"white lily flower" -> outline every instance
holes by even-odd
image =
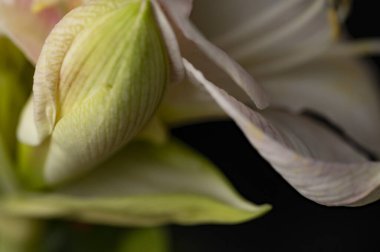
[[[380,184],[380,167],[378,162],[372,162],[361,151],[314,119],[301,115],[300,112],[307,110],[320,114],[341,128],[346,135],[374,154],[379,155],[380,126],[380,107],[379,92],[369,67],[351,56],[360,53],[367,53],[378,48],[378,42],[361,42],[353,45],[336,40],[337,28],[336,22],[340,17],[344,18],[346,11],[337,11],[331,1],[286,1],[276,4],[272,1],[243,1],[226,1],[216,4],[212,1],[196,1],[192,18],[201,30],[245,67],[268,92],[272,103],[271,108],[260,113],[250,108],[250,102],[243,97],[234,98],[227,92],[217,87],[218,83],[204,75],[202,70],[188,62],[184,62],[189,75],[203,85],[216,101],[237,123],[257,150],[292,186],[309,199],[325,205],[361,205],[377,200],[380,196],[377,190]]]

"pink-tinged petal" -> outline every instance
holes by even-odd
[[[371,202],[380,198],[380,164],[376,162],[370,162],[362,155],[350,146],[339,137],[321,125],[310,119],[281,112],[271,111],[260,114],[249,108],[204,78],[201,72],[197,71],[190,63],[184,62],[189,75],[204,86],[223,109],[233,118],[252,144],[259,152],[284,178],[304,196],[316,202],[326,205],[359,205]]]
[[[10,2],[2,1],[0,3],[0,26],[4,33],[12,39],[24,52],[27,57],[34,63],[36,63],[40,53],[43,44],[48,34],[53,27],[62,17],[64,13],[60,10],[55,8],[48,8],[38,13],[32,13],[32,2],[28,0],[23,1],[19,0]]]
[[[323,116],[343,130],[348,136],[367,149],[380,156],[380,95],[375,78],[367,65],[362,62],[345,57],[332,57],[326,56],[292,70],[262,79],[261,82],[268,92],[271,98],[273,106],[289,109],[295,112],[301,112],[307,110],[315,112]]]
[[[171,5],[165,2],[162,5],[172,23],[176,29],[178,38],[182,41],[180,43],[183,57],[188,59],[192,62],[196,62],[205,66],[202,70],[207,76],[212,73],[215,75],[228,75],[254,102],[258,108],[265,108],[268,104],[267,98],[261,86],[254,81],[250,74],[249,74],[237,63],[224,52],[220,49],[216,47],[203,36],[193,25],[188,18],[176,10],[175,5]]]

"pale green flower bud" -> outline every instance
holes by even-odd
[[[150,1],[144,0],[95,0],[70,12],[55,28],[48,38],[44,46],[36,68],[33,97],[35,132],[32,132],[26,108],[24,115],[25,120],[20,129],[19,136],[26,143],[37,145],[48,141],[49,145],[41,175],[48,184],[58,183],[83,173],[107,158],[138,134],[152,117],[163,95],[169,76],[169,63],[161,32],[157,25]]]

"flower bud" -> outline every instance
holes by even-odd
[[[169,76],[169,68],[168,59],[161,33],[157,25],[150,1],[146,0],[94,0],[70,12],[53,30],[46,41],[37,64],[33,92],[34,120],[35,134],[19,132],[22,140],[33,145],[50,142],[41,176],[49,184],[55,184],[79,175],[90,169],[107,158],[138,134],[152,117],[163,95]],[[26,118],[23,124],[30,123]],[[22,124],[20,129],[25,128]]]

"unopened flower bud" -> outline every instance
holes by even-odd
[[[149,0],[93,0],[71,12],[53,29],[44,46],[36,68],[33,97],[35,134],[23,135],[23,130],[19,132],[22,140],[34,145],[49,142],[49,147],[44,164],[42,175],[47,183],[54,184],[81,174],[107,158],[136,136],[152,117],[163,95],[169,76],[169,66],[164,43]]]

